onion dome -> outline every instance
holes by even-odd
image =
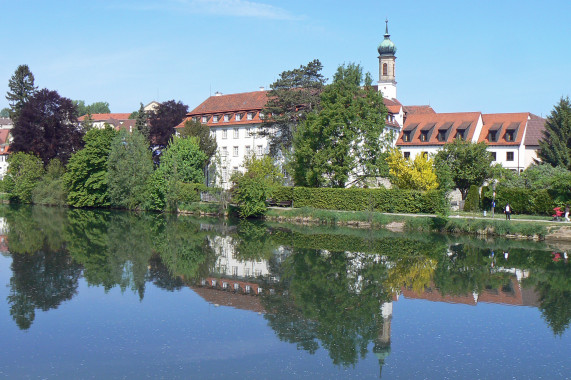
[[[397,49],[395,45],[390,39],[390,35],[388,32],[388,20],[386,20],[386,30],[384,35],[384,39],[381,43],[378,48],[378,51],[380,55],[395,55]]]

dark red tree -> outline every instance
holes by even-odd
[[[60,96],[57,92],[43,89],[34,94],[24,105],[12,130],[13,141],[10,146],[11,152],[23,152],[34,153],[42,159],[45,166],[52,158],[58,158],[66,164],[72,153],[80,149],[83,145],[82,139],[84,132],[79,126],[77,119],[77,109],[71,100]]]
[[[188,106],[179,101],[170,100],[160,104],[158,109],[149,113],[149,119],[150,129],[149,138],[151,145],[156,147],[159,149],[166,147],[171,137],[175,132],[175,127],[183,121],[188,111]]]

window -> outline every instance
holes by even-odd
[[[225,289],[229,288],[228,287],[228,283],[227,282],[223,282],[222,284],[222,288]]]
[[[224,166],[222,169],[222,182],[226,182],[227,176],[227,170]]]
[[[405,142],[409,142],[410,140],[410,132],[404,132],[403,135],[403,141]]]
[[[421,151],[421,156],[425,158],[429,157],[428,156],[428,152],[424,152],[426,151],[422,152]]]
[[[410,152],[403,152],[403,156],[405,159],[409,159],[410,157]]]
[[[249,145],[245,146],[245,148],[246,156],[250,156],[251,154],[251,147]]]
[[[383,63],[383,76],[389,75],[388,74],[388,67],[387,63]]]
[[[265,117],[264,113],[260,112],[259,115],[260,119],[262,119],[262,121]]]
[[[227,129],[223,129],[222,132],[222,138],[225,139],[227,138]]]
[[[457,139],[464,140],[464,132],[466,131],[462,130],[458,130],[455,137]]]
[[[240,287],[238,283],[235,283],[234,286],[234,290],[238,290]]]
[[[253,114],[252,112],[248,112],[247,115],[247,120],[252,120],[253,118]]]
[[[496,142],[497,140],[497,132],[495,131],[490,131],[488,135],[488,141],[492,142]]]
[[[228,156],[228,151],[227,147],[222,147],[222,156],[224,157]]]
[[[505,135],[505,140],[509,142],[510,142],[514,141],[514,132],[512,131],[507,131]]]
[[[197,117],[195,116],[196,117],[192,117],[192,121],[195,122],[197,122]]]
[[[262,145],[258,145],[257,148],[257,155],[261,156],[263,153],[263,149]]]
[[[238,114],[238,112],[235,116],[235,120],[237,121],[241,121],[241,114]]]
[[[219,117],[218,115],[214,115],[213,118],[213,122],[216,123],[219,121]]]
[[[232,269],[232,274],[233,276],[237,276],[238,274],[238,268],[237,266],[233,266]]]
[[[238,156],[238,152],[239,150],[238,146],[234,146],[233,149],[233,156],[236,157]]]
[[[444,130],[439,130],[438,133],[437,137],[438,141],[442,142],[445,141],[446,137],[446,131]]]
[[[229,122],[230,116],[231,115],[226,115],[228,114],[224,115],[224,122]]]
[[[251,137],[251,130],[252,129],[248,128],[246,130],[246,137]]]
[[[216,280],[213,279],[212,282],[212,286],[215,287],[217,283]]]
[[[234,139],[239,138],[239,130],[238,128],[234,128],[233,133],[233,137],[236,138]]]
[[[420,141],[425,142],[427,141],[428,133],[428,131],[421,131],[420,140]]]
[[[249,277],[250,275],[250,268],[245,268],[244,271],[244,275],[245,277]]]
[[[497,161],[496,152],[491,152],[492,161]]]
[[[251,285],[246,285],[245,287],[245,291],[246,293],[250,293],[251,291]]]
[[[207,123],[207,116],[202,116],[202,123]]]
[[[514,161],[514,152],[506,152],[506,161]]]
[[[234,168],[233,166],[232,174],[234,174],[238,173],[238,168],[236,165]]]

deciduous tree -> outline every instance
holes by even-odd
[[[417,155],[414,160],[405,159],[399,149],[392,149],[387,159],[389,167],[389,174],[391,178],[391,182],[399,188],[403,189],[422,190],[430,190],[438,188],[438,183],[436,174],[433,167],[433,160],[422,154]]]
[[[100,101],[101,102],[95,102],[90,105],[86,105],[84,100],[74,100],[73,102],[77,108],[78,116],[83,116],[89,114],[103,114],[110,113],[109,103]]]
[[[318,109],[320,101],[320,95],[324,88],[326,80],[321,73],[322,65],[320,61],[316,59],[305,65],[301,65],[299,68],[282,72],[277,80],[270,85],[271,90],[267,93],[268,101],[262,112],[270,116],[265,119],[263,125],[266,131],[275,131],[270,134],[269,132],[261,132],[269,137],[270,147],[270,154],[274,156],[280,152],[287,152],[292,148],[293,135],[299,123],[306,119],[307,114]]]
[[[76,109],[71,100],[61,96],[55,91],[42,89],[29,98],[20,111],[20,115],[16,121],[12,130],[13,141],[10,149],[15,152],[28,152],[33,153],[40,157],[45,165],[52,159],[57,157],[65,164],[71,155],[82,147],[82,137],[84,133],[77,123],[77,114]]]
[[[170,139],[175,132],[175,127],[182,122],[188,111],[188,106],[179,101],[171,100],[159,104],[161,105],[154,111],[149,112],[150,138],[151,145],[156,145],[160,150],[166,147]]]
[[[491,174],[491,168],[492,156],[487,150],[485,142],[475,143],[458,139],[453,142],[445,144],[442,148],[436,155],[434,159],[435,168],[440,181],[441,173],[446,173],[451,179],[454,184],[460,191],[462,195],[462,199],[465,200],[468,190],[471,185],[481,186],[486,179],[490,178]]]
[[[111,143],[118,132],[109,127],[102,129],[93,129],[84,135],[85,147],[72,155],[67,166],[67,171],[64,176],[64,185],[68,193],[68,203],[73,206],[78,207],[104,207],[110,205],[107,189],[107,162],[111,147]]]
[[[559,102],[554,108],[546,120],[544,133],[542,138],[539,143],[540,147],[538,154],[539,159],[545,163],[555,166],[560,166],[571,170],[571,102],[569,98],[561,98]]]
[[[184,138],[189,137],[195,137],[199,139],[199,145],[201,150],[206,154],[207,158],[207,164],[209,163],[216,152],[217,148],[217,143],[215,137],[211,135],[209,126],[196,121],[189,120],[185,122],[184,127],[180,132],[180,136]]]
[[[136,130],[130,133],[122,129],[112,142],[108,162],[108,192],[111,204],[117,207],[129,209],[134,209],[140,206],[144,200],[145,190],[147,181],[153,172],[153,165],[151,153],[148,147],[148,143],[145,137],[141,133]]]
[[[380,93],[373,88],[370,74],[363,74],[360,64],[341,65],[334,76],[333,83],[326,88],[321,95],[321,106],[318,112],[309,113],[306,118],[299,126],[294,135],[293,146],[292,174],[296,185],[315,187],[325,186],[344,187],[350,183],[364,183],[368,177],[377,177],[385,165],[382,153],[388,146],[388,141],[383,133],[387,111]]]
[[[32,154],[20,152],[9,155],[8,162],[9,164],[7,173],[4,179],[4,187],[6,192],[10,194],[11,200],[22,203],[30,203],[32,200],[32,193],[44,173],[42,162],[38,157]]]

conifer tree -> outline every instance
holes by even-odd
[[[561,98],[559,102],[554,108],[551,113],[547,118],[543,138],[539,141],[540,148],[538,152],[538,156],[542,161],[555,167],[560,166],[571,170],[571,103],[569,97]]]
[[[9,90],[7,93],[6,98],[10,104],[10,110],[9,115],[14,124],[16,122],[22,108],[31,96],[34,95],[37,89],[34,84],[34,76],[27,65],[20,65],[10,79],[8,84]]]

